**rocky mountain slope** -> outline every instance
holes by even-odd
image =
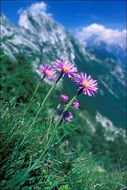
[[[98,80],[99,87],[99,91],[96,97],[92,98],[81,95],[80,100],[81,102],[82,116],[89,127],[94,130],[98,122],[109,131],[117,131],[117,128],[126,128],[126,112],[125,108],[126,100],[126,87],[125,85],[126,75],[124,66],[111,54],[107,52],[97,50],[97,49],[84,48],[77,39],[76,39],[60,24],[55,21],[52,17],[45,13],[35,13],[29,10],[24,10],[21,15],[22,19],[20,20],[19,25],[15,25],[10,22],[2,13],[1,16],[1,31],[2,37],[10,36],[10,40],[2,41],[1,47],[14,61],[16,53],[24,53],[28,56],[34,55],[36,59],[33,64],[35,68],[41,63],[54,63],[55,58],[65,59],[77,65],[79,70],[91,74],[94,78]],[[75,88],[71,82],[65,82],[65,88],[71,90],[74,94]]]

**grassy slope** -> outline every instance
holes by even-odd
[[[80,111],[73,111],[75,117],[73,121],[69,123],[64,123],[60,128],[55,129],[54,124],[51,122],[52,108],[55,109],[59,102],[59,98],[60,90],[55,90],[48,101],[34,124],[31,126],[36,114],[36,112],[45,95],[50,87],[49,85],[43,82],[37,92],[34,96],[33,101],[29,103],[34,90],[39,80],[38,76],[32,73],[30,65],[31,60],[25,59],[21,54],[18,58],[19,62],[16,64],[12,63],[6,56],[2,58],[1,63],[1,118],[0,122],[1,130],[1,189],[6,190],[16,190],[20,189],[25,190],[31,189],[42,190],[58,190],[56,189],[65,190],[110,190],[108,189],[118,190],[121,188],[125,188],[125,173],[126,175],[125,166],[126,163],[125,146],[124,142],[120,136],[115,142],[108,142],[105,140],[104,133],[100,126],[97,127],[96,133],[92,133],[89,129],[85,127],[85,122],[80,116]],[[29,104],[30,106],[24,117],[24,112]]]

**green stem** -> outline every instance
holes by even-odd
[[[22,142],[21,141],[20,147],[22,145],[27,135],[31,130],[37,119],[40,113],[41,112],[44,105],[49,96],[57,84],[59,80],[60,80],[63,75],[63,74],[62,72],[56,81],[51,87],[48,92],[40,106],[40,107],[37,112],[32,123],[29,128],[29,129],[25,135]]]
[[[69,102],[65,107],[64,111],[63,112],[58,120],[58,121],[55,126],[58,127],[60,126],[63,121],[63,118],[66,111],[71,107],[73,102],[77,97],[78,96],[82,93],[83,89],[84,88],[80,89],[79,89],[77,93]]]
[[[44,75],[43,77],[38,83],[33,93],[28,105],[23,115],[23,118],[25,116],[29,108],[31,103],[33,100],[34,96],[36,93],[41,83],[45,77]]]
[[[79,89],[77,93],[69,102],[65,107],[64,112],[63,110],[63,115],[65,113],[72,104],[75,99],[82,93],[83,89],[84,88],[80,89]]]
[[[32,101],[33,101],[34,96],[36,93],[41,83],[45,77],[45,74],[42,79],[38,82],[36,87],[29,102],[27,107],[24,112],[21,119],[17,124],[17,126],[20,126],[21,123],[24,118],[25,117],[28,110],[30,106]],[[14,126],[14,128],[15,128],[15,127]]]
[[[52,86],[44,99],[40,106],[39,110],[38,110],[34,119],[30,127],[32,127],[33,126],[35,122],[38,117],[38,116],[42,109],[46,101],[53,90],[56,85],[55,82],[53,86],[52,84]]]
[[[46,96],[40,106],[39,110],[38,110],[36,115],[31,125],[32,126],[33,126],[36,120],[44,105],[49,96],[57,84],[59,80],[60,80],[63,75],[63,74],[62,72],[56,81],[52,86],[48,92]]]
[[[61,124],[63,120],[63,117],[65,113],[69,108],[70,107],[71,107],[73,102],[77,96],[76,94],[69,102],[65,107],[64,111],[63,112],[58,120],[57,124],[56,122],[56,127],[59,127]]]

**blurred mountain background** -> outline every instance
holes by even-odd
[[[36,55],[35,61],[32,64],[35,70],[37,69],[40,64],[50,63],[54,64],[54,59],[66,59],[70,62],[74,63],[78,67],[79,71],[82,71],[92,75],[96,79],[98,80],[99,87],[99,91],[96,97],[92,98],[81,96],[82,105],[85,106],[85,110],[90,117],[94,118],[95,122],[99,122],[107,128],[111,129],[114,128],[125,128],[126,126],[126,80],[125,51],[122,47],[114,45],[108,45],[105,43],[100,41],[98,45],[95,44],[95,36],[90,36],[86,41],[88,45],[85,47],[60,24],[54,20],[51,16],[44,12],[34,12],[30,8],[23,11],[20,16],[19,25],[16,25],[10,22],[5,16],[6,15],[1,14],[1,33],[3,37],[8,36],[13,37],[4,42],[3,41],[1,46],[6,53],[14,60],[16,61],[16,54],[21,53],[27,55],[28,57]],[[68,89],[75,91],[72,84],[68,83]],[[95,126],[91,124],[91,127],[95,128]]]
[[[1,94],[1,109],[2,117],[1,123],[8,128],[3,127],[1,132],[3,135],[1,141],[3,147],[1,159],[3,159],[2,172],[2,189],[28,189],[31,184],[31,188],[38,189],[57,190],[55,189],[66,190],[89,189],[106,190],[111,189],[118,190],[121,188],[126,189],[125,185],[126,163],[126,82],[127,78],[126,71],[126,30],[115,30],[96,23],[77,29],[72,32],[54,19],[52,15],[46,11],[46,5],[43,1],[39,3],[34,3],[30,6],[24,9],[19,10],[20,15],[18,24],[11,21],[6,17],[4,13],[0,13],[1,27],[1,45],[0,49],[1,53],[0,57],[1,61],[1,82],[0,86]],[[43,160],[41,166],[31,172],[27,180],[21,177],[25,173],[30,164],[36,162],[41,151],[46,147],[49,142],[48,135],[43,140],[43,136],[47,131],[47,118],[56,108],[59,103],[59,96],[62,92],[73,98],[78,88],[71,80],[66,77],[60,83],[46,104],[48,109],[41,113],[34,131],[34,135],[26,138],[26,144],[19,148],[18,144],[23,135],[28,131],[30,122],[35,118],[35,111],[39,106],[52,83],[48,80],[44,81],[33,98],[29,112],[27,116],[23,118],[21,128],[18,132],[13,133],[20,125],[15,123],[20,121],[25,108],[29,104],[30,98],[40,78],[39,68],[40,64],[50,64],[54,65],[55,59],[66,59],[77,66],[79,72],[85,72],[98,81],[98,92],[96,96],[92,97],[88,97],[83,94],[79,96],[80,105],[79,110],[73,110],[74,117],[72,121],[64,124],[58,131],[55,139],[46,153],[46,157],[47,161]],[[59,144],[55,144],[55,140],[58,140]],[[29,155],[31,160],[31,154],[33,160],[29,161]],[[9,128],[12,127],[12,132]],[[61,181],[61,176],[64,176]],[[19,169],[17,174],[17,167]]]

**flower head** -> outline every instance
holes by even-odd
[[[41,65],[40,68],[41,73],[45,74],[43,75],[50,79],[55,78],[56,74],[54,69],[51,65],[45,64],[47,65]]]
[[[79,103],[77,99],[75,99],[72,104],[72,106],[76,109],[80,108],[79,107]]]
[[[61,101],[65,103],[68,101],[69,97],[65,94],[61,94],[60,97]]]
[[[73,118],[73,114],[71,112],[67,110],[64,114],[63,116],[63,120],[67,121],[71,121]]]
[[[57,114],[60,116],[63,114],[63,116],[63,120],[66,121],[71,121],[73,119],[73,115],[68,109],[64,114],[62,113],[64,112],[64,108],[62,108],[58,110]]]
[[[66,74],[70,77],[72,77],[75,72],[76,74],[77,70],[77,69],[73,64],[69,63],[65,60],[56,60],[55,65],[56,63],[56,68],[62,72],[64,73],[62,74]]]
[[[94,95],[97,91],[98,89],[97,85],[97,81],[92,79],[90,75],[88,77],[87,74],[81,73],[79,75],[78,73],[75,77],[75,79],[74,79],[77,84],[78,84],[80,89],[83,89],[81,90],[85,93],[83,94],[86,94],[90,96]]]

